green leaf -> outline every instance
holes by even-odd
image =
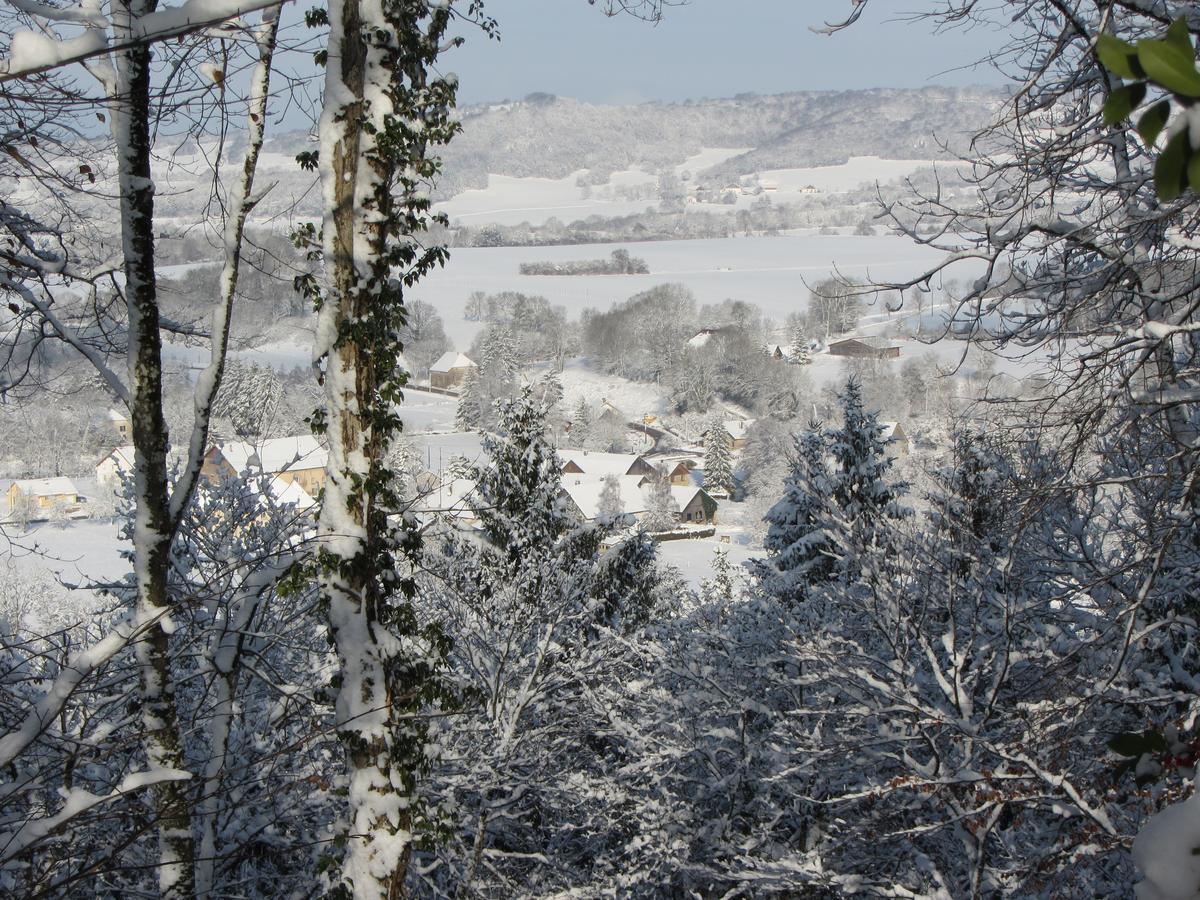
[[[1186,129],[1176,134],[1168,143],[1156,162],[1154,173],[1156,192],[1160,200],[1167,202],[1175,199],[1187,189],[1187,164],[1190,151]]]
[[[1181,16],[1173,21],[1169,27],[1164,37],[1165,40],[1177,46],[1186,53],[1195,53],[1190,38],[1190,34],[1186,18]]]
[[[1132,732],[1115,734],[1107,743],[1110,750],[1122,756],[1138,758],[1147,750],[1143,734]]]
[[[1129,116],[1133,109],[1137,107],[1145,98],[1147,87],[1145,82],[1137,82],[1117,89],[1111,92],[1104,105],[1103,112],[1103,119],[1106,124],[1111,125],[1121,122]]]
[[[1176,44],[1161,40],[1148,39],[1139,42],[1137,46],[1137,58],[1149,78],[1173,93],[1190,98],[1200,97],[1200,75],[1195,68],[1195,57],[1192,52],[1183,50]]]
[[[1141,70],[1136,51],[1130,44],[1106,33],[1098,37],[1095,49],[1096,54],[1103,66],[1112,73],[1122,78],[1131,80],[1144,77],[1145,73]]]
[[[1170,100],[1162,100],[1149,108],[1141,117],[1137,126],[1138,133],[1147,145],[1152,145],[1167,123],[1170,112]]]

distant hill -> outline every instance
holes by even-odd
[[[463,131],[444,152],[446,182],[438,193],[446,197],[464,189],[485,187],[487,174],[560,178],[585,168],[600,182],[613,171],[638,166],[649,171],[678,164],[705,147],[751,147],[755,149],[722,163],[708,174],[716,178],[734,177],[768,169],[841,164],[851,156],[876,156],[895,159],[941,159],[939,140],[964,149],[969,135],[983,125],[1004,96],[1000,91],[980,88],[928,88],[912,90],[885,89],[835,92],[802,92],[773,95],[740,95],[735,98],[626,106],[601,106],[544,94],[532,95],[524,101],[463,108]]]

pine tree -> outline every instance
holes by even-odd
[[[477,367],[468,367],[459,396],[455,424],[458,431],[472,431],[481,429],[485,423],[485,411],[482,393],[482,389]]]
[[[828,530],[830,514],[829,503],[834,489],[827,463],[828,448],[820,424],[813,420],[804,433],[794,436],[795,454],[791,471],[786,477],[784,495],[765,515],[769,527],[764,542],[767,558],[756,562],[755,571],[766,593],[784,603],[793,604],[805,599],[811,586],[828,581],[835,568]]]
[[[601,604],[600,621],[608,627],[627,633],[648,623],[659,605],[659,591],[661,580],[657,567],[657,545],[644,530],[639,528],[629,537],[603,555],[596,579],[596,595]]]
[[[888,479],[894,460],[887,455],[883,431],[876,412],[865,411],[859,379],[851,376],[839,396],[843,417],[842,427],[827,434],[830,450],[838,470],[834,478],[833,495],[847,523],[868,528],[883,517],[898,515],[897,499],[907,487],[901,483],[890,483]]]
[[[888,572],[901,562],[897,548],[891,545],[898,533],[889,523],[907,513],[898,502],[908,485],[890,478],[893,461],[887,454],[883,431],[875,412],[866,412],[859,383],[852,375],[839,396],[843,417],[841,428],[828,431],[825,436],[833,461],[831,521],[829,527],[832,543],[840,555],[839,574],[848,584],[857,584],[863,589],[889,577]]]
[[[714,551],[714,555],[711,565],[713,577],[702,582],[701,587],[701,594],[706,602],[725,607],[732,603],[740,591],[739,579],[728,559],[728,552],[718,546]]]
[[[571,422],[570,439],[573,446],[578,447],[585,447],[590,434],[592,423],[591,409],[586,399],[580,398],[574,409]]]
[[[791,360],[794,364],[809,365],[812,361],[809,341],[802,325],[797,323],[792,332],[789,350]]]
[[[733,463],[728,440],[728,433],[719,417],[713,416],[704,434],[705,460],[705,489],[710,493],[721,493],[731,496],[734,486]]]

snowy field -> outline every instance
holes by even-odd
[[[0,550],[0,559],[9,558],[14,565],[39,570],[50,570],[65,584],[76,585],[91,582],[105,582],[120,578],[130,571],[128,563],[121,558],[120,552],[129,545],[119,539],[117,524],[111,520],[73,521],[62,527],[48,523],[36,524],[29,532],[19,533],[18,529],[6,527]]]
[[[808,285],[828,277],[836,270],[849,277],[897,280],[918,274],[941,258],[938,253],[901,237],[803,234],[772,237],[742,237],[704,240],[542,247],[462,248],[453,250],[447,268],[433,273],[415,288],[414,295],[434,305],[442,315],[448,337],[456,347],[465,348],[484,324],[463,319],[466,302],[472,292],[516,291],[548,297],[552,304],[564,306],[572,318],[588,307],[605,310],[639,292],[666,282],[682,283],[692,290],[701,306],[738,298],[758,305],[765,315],[782,323],[789,313],[805,308],[809,292]],[[633,256],[645,259],[651,274],[611,276],[521,276],[518,272],[519,263],[533,261],[563,262],[573,260],[606,258],[619,246],[625,246]],[[950,277],[964,278],[978,274],[968,263],[950,272]]]

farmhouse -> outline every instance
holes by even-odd
[[[730,450],[743,450],[747,443],[748,428],[753,422],[752,420],[732,419],[723,423],[727,438],[727,442]]]
[[[7,496],[10,511],[14,510],[22,503],[30,503],[35,510],[47,510],[60,508],[69,513],[79,511],[82,500],[74,483],[67,477],[20,480],[15,481],[8,487]]]
[[[600,498],[606,482],[601,478],[576,478],[564,473],[560,497],[577,516],[586,521],[594,521],[600,513]],[[679,522],[693,524],[709,524],[716,521],[718,503],[700,487],[671,485],[672,496],[679,511]],[[644,476],[626,475],[617,478],[621,509],[622,513],[640,520],[648,513],[651,493],[649,479]]]
[[[265,439],[255,444],[239,441],[230,442],[208,449],[202,467],[202,474],[210,480],[219,481],[232,476],[260,473],[275,475],[285,483],[296,482],[308,495],[315,495],[325,484],[325,467],[329,452],[311,436],[295,436],[285,438]]]
[[[131,423],[127,415],[115,409],[109,409],[107,413],[107,418],[110,424],[116,431],[122,440],[127,441],[131,438]]]
[[[828,353],[834,356],[881,359],[899,358],[901,353],[900,347],[892,345],[885,339],[874,337],[845,338],[832,342],[828,346]]]
[[[125,475],[132,473],[134,466],[134,457],[135,449],[133,445],[125,445],[115,449],[96,464],[95,468],[97,481],[101,485],[107,487],[116,487]]]
[[[446,351],[430,368],[430,385],[435,388],[454,389],[460,387],[463,383],[469,370],[478,366],[463,353],[454,351]]]
[[[644,476],[656,474],[654,467],[641,456],[632,454],[609,453],[583,450],[560,451],[560,457],[563,462],[562,473],[567,474],[580,474],[599,479],[608,475],[627,476]]]
[[[785,360],[789,355],[782,345],[775,343],[765,345],[764,350],[768,357],[777,360]]]

